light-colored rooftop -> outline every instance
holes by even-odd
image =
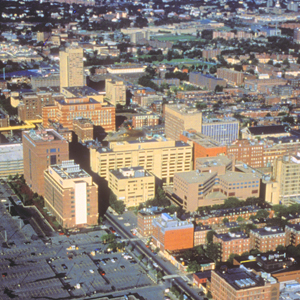
[[[203,183],[209,180],[217,175],[217,172],[213,172],[209,173],[209,172],[200,173],[199,171],[195,170],[193,171],[176,173],[176,175],[174,176],[180,177],[180,178],[188,183]]]

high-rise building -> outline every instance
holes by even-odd
[[[142,203],[155,197],[155,176],[146,171],[143,167],[137,167],[125,168],[121,168],[118,170],[109,170],[109,187],[116,196],[118,200],[123,200],[125,205],[129,207],[132,206],[137,206]]]
[[[287,205],[294,203],[298,201],[300,197],[300,160],[299,156],[284,156],[275,160],[273,166],[273,172],[272,177],[265,178],[266,188],[266,201],[275,204],[281,203]]]
[[[66,48],[65,51],[60,51],[59,55],[60,61],[60,86],[62,91],[62,87],[69,87],[84,86],[85,84],[84,76],[83,71],[83,48]]]
[[[118,104],[122,105],[126,105],[126,86],[123,81],[115,81],[111,79],[106,79],[105,82],[106,97],[108,98],[110,103],[115,106]]]
[[[180,136],[183,132],[189,129],[193,129],[197,131],[201,132],[202,126],[202,112],[198,111],[197,109],[193,108],[183,105],[165,105],[165,133],[167,138],[170,138],[176,141],[180,140]]]
[[[237,119],[233,118],[226,117],[222,119],[212,118],[213,119],[203,118],[202,123],[201,133],[212,138],[217,141],[225,145],[229,144],[237,139],[238,139],[239,133],[239,122]]]
[[[128,168],[133,167],[140,166],[149,172],[153,173],[157,178],[161,180],[164,185],[172,183],[175,172],[183,171],[190,171],[192,168],[192,146],[186,143],[179,141],[173,141],[169,139],[162,138],[158,139],[120,142],[111,142],[108,147],[90,148],[90,163],[92,171],[99,174],[99,175],[107,180],[109,179],[109,170],[115,170],[126,167]]]
[[[49,166],[47,170],[44,171],[45,185],[45,205],[50,212],[55,216],[58,223],[65,228],[69,228],[77,226],[98,225],[98,186],[92,181],[92,177],[71,160],[69,161],[64,161],[60,164]]]
[[[65,160],[69,160],[69,145],[67,141],[53,129],[49,129],[45,130],[36,130],[24,131],[22,135],[24,167],[24,178],[28,186],[35,192],[43,196],[44,196],[44,172],[49,165],[58,164]]]

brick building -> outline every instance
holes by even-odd
[[[217,58],[218,55],[221,55],[221,49],[204,49],[202,52],[202,56],[204,59],[208,59]]]
[[[45,194],[44,198],[45,202],[45,207],[55,216],[58,223],[65,228],[69,228],[78,226],[97,225],[98,223],[98,186],[92,181],[92,177],[71,160],[69,161],[62,161],[62,164],[49,166],[47,170],[44,171],[45,185]]]
[[[0,109],[0,127],[6,127],[10,126],[10,124],[9,115],[2,109]]]
[[[183,131],[183,132],[180,136],[180,140],[186,142],[192,142],[193,144],[193,154],[194,168],[195,170],[196,164],[196,159],[200,157],[214,157],[220,155],[218,154],[222,154],[226,155],[227,153],[227,147],[219,142],[197,131],[193,130],[189,130],[187,131]]]
[[[148,114],[137,114],[132,116],[132,127],[135,128],[141,128],[145,126],[155,126],[159,124],[159,115],[152,113]]]
[[[20,103],[18,106],[18,118],[22,121],[40,119],[42,116],[42,111],[43,107],[54,104],[55,100],[62,100],[63,96],[47,89],[45,90],[41,90],[37,92],[33,93],[25,93],[21,94],[20,99]]]
[[[142,236],[147,237],[151,236],[153,233],[153,220],[161,216],[163,209],[159,207],[152,207],[148,208],[143,208],[142,210],[138,211],[137,218],[137,230]]]
[[[255,229],[251,229],[249,234],[250,240],[250,249],[257,249],[262,252],[273,251],[275,251],[277,246],[281,245],[286,246],[286,238],[285,233],[281,228],[274,226],[272,227],[267,227]]]
[[[24,178],[27,184],[32,190],[40,195],[44,196],[44,172],[49,165],[60,164],[61,162],[69,159],[69,145],[67,141],[55,131],[51,128],[46,130],[37,130],[23,131],[22,135],[24,167]]]
[[[213,239],[213,243],[218,243],[220,246],[220,260],[224,262],[228,260],[230,255],[232,254],[236,254],[240,255],[245,252],[249,252],[251,248],[250,247],[250,241],[249,236],[245,234],[242,232],[234,232],[236,233],[228,232],[230,233],[222,234],[214,234]]]
[[[222,87],[226,87],[227,84],[225,80],[220,78],[217,78],[211,75],[207,74],[198,73],[194,72],[196,73],[190,73],[189,76],[189,82],[192,84],[199,86],[203,88],[206,88],[211,91],[214,91],[217,85],[221,86]]]
[[[78,141],[84,143],[87,141],[92,141],[93,139],[93,128],[94,130],[93,124],[91,120],[86,118],[79,118],[73,120],[73,129],[74,133],[78,136]]]
[[[207,233],[213,229],[209,226],[202,225],[200,226],[195,226],[194,231],[194,247],[199,246],[197,245],[202,245],[206,244],[207,240],[206,239]]]
[[[263,278],[259,275],[241,268],[229,269],[225,268],[219,271],[212,271],[211,276],[211,288],[212,298],[215,300],[233,300],[250,299],[250,298],[258,300],[279,300],[279,284],[275,278],[271,276],[266,278]]]
[[[297,224],[288,224],[285,226],[286,242],[286,246],[291,245],[296,247],[297,246],[300,244],[300,225],[299,223]]]
[[[228,83],[235,86],[239,86],[243,84],[244,80],[244,74],[240,72],[234,70],[223,68],[218,68],[217,70],[217,74],[218,78],[221,78],[226,80],[227,82]]]
[[[227,147],[227,151],[228,155],[231,154],[235,156],[235,159],[241,161],[254,168],[257,168],[264,167],[264,162],[263,158],[264,150],[264,146],[258,143],[252,142],[249,140],[244,139],[242,140],[237,140],[229,145]]]
[[[43,126],[48,128],[50,122],[54,122],[59,123],[64,127],[71,129],[73,128],[73,120],[79,118],[88,118],[92,121],[94,125],[103,127],[104,130],[108,132],[115,130],[115,107],[111,105],[106,102],[99,102],[92,97],[82,97],[78,98],[66,98],[63,100],[54,101],[54,105],[45,106],[42,111],[43,121]]]
[[[152,236],[153,240],[153,244],[157,247],[162,251],[168,250],[170,251],[177,250],[188,249],[193,247],[194,233],[194,226],[191,222],[185,221],[181,221],[175,217],[172,217],[165,213],[161,213],[163,214],[159,217],[154,219],[153,222],[153,232]]]

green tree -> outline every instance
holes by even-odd
[[[257,211],[256,216],[256,218],[264,218],[262,219],[268,218],[269,214],[269,213],[268,211],[264,209],[259,209],[261,210]]]
[[[202,102],[197,102],[196,104],[196,108],[199,110],[208,108],[207,107],[207,104]]]
[[[236,221],[239,222],[243,222],[245,219],[243,217],[239,216]]]
[[[199,264],[198,265],[197,261],[192,261],[188,264],[187,271],[188,272],[194,272],[192,273],[198,272],[201,268]]]
[[[222,221],[223,223],[224,224],[225,224],[229,222],[229,220],[226,216],[225,219],[224,217]]]
[[[216,86],[214,91],[216,92],[214,93],[221,92],[223,91],[223,86],[217,85]]]
[[[115,241],[116,237],[114,234],[106,234],[101,236],[101,240],[105,243],[111,243]]]
[[[233,260],[235,257],[239,257],[239,255],[234,253],[231,253],[229,256],[228,260],[227,261],[228,263],[233,264]]]
[[[206,245],[206,256],[211,259],[215,261],[219,261],[220,250],[219,245],[218,243],[210,243]]]
[[[276,251],[285,251],[286,249],[287,248],[283,245],[279,245],[276,247]]]
[[[207,231],[206,239],[207,243],[212,243],[213,241],[213,237],[215,233],[216,232],[212,230],[208,232]]]

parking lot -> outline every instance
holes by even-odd
[[[84,299],[91,295],[101,296],[108,295],[118,295],[132,291],[138,291],[142,295],[144,291],[148,295],[147,299],[159,299],[163,297],[164,286],[155,284],[147,274],[148,270],[126,249],[129,254],[125,256],[123,252],[109,253],[105,251],[108,246],[102,243],[101,236],[110,232],[105,226],[101,229],[82,233],[78,232],[67,236],[54,232],[48,240],[38,238],[37,233],[26,218],[18,216],[16,206],[23,208],[22,204],[16,204],[17,200],[7,186],[0,184],[0,216],[1,220],[0,227],[0,300],[15,298],[22,299],[71,299],[75,298]],[[135,227],[134,218],[131,212],[127,212],[124,219],[125,226]],[[76,250],[71,250],[76,245]]]

